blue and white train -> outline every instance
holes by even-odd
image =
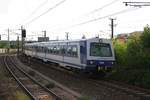
[[[108,39],[93,38],[91,39],[72,40],[54,41],[44,42],[26,43],[25,46],[25,53],[28,57],[29,56],[41,59],[44,61],[48,61],[56,63],[62,66],[67,68],[80,70],[84,72],[92,72],[106,71],[112,68],[113,63],[114,65],[115,57],[114,52],[112,44],[112,41]]]

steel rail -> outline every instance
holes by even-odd
[[[4,58],[4,64],[5,64],[7,69],[9,72],[13,77],[16,81],[23,89],[32,100],[36,100],[36,97],[33,95],[32,94],[23,84],[16,76],[11,70],[9,67],[8,63],[6,61],[6,55]]]
[[[118,82],[108,81],[103,80],[99,80],[87,79],[93,83],[94,82],[96,84],[100,84],[107,87],[113,88],[117,90],[119,90],[128,94],[133,95],[137,97],[141,97],[139,98],[146,100],[150,100],[150,94],[149,94],[146,92],[141,90],[135,89],[134,90],[134,85],[132,89],[131,87],[133,86],[127,86],[126,84],[124,85],[122,84],[121,86]]]
[[[14,64],[14,60],[13,62],[12,59],[10,59],[12,64],[20,71],[26,76],[30,79],[36,84],[38,85],[43,89],[54,97],[57,99],[55,100],[63,100],[53,92],[46,87],[42,85],[42,84],[37,81],[27,73],[20,68],[18,66],[15,62]]]
[[[14,60],[13,62],[11,58],[11,60],[12,62],[17,69],[19,70],[25,75],[29,78],[35,83],[37,84],[42,88],[53,96],[58,100],[63,100],[58,96],[56,95],[58,94],[56,94],[52,91],[48,89],[48,88],[44,86],[33,78],[27,73],[20,68],[18,66],[15,62],[14,64]]]

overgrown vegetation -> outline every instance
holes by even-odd
[[[18,91],[16,93],[16,99],[19,100],[30,100],[30,98],[22,92]]]
[[[0,48],[7,48],[7,45],[8,43],[4,41],[1,41],[0,44]]]
[[[8,41],[0,41],[0,48],[8,48]],[[10,45],[9,45],[11,49],[16,49],[17,47],[17,42],[15,41],[10,41]],[[21,46],[21,42],[19,42],[19,46]]]
[[[55,87],[55,84],[53,82],[49,82],[49,83],[45,85],[46,87],[50,89]]]
[[[144,29],[143,33],[137,33],[128,37],[127,41],[124,43],[120,43],[116,40],[114,40],[114,45],[116,57],[116,66],[110,78],[113,79],[125,82],[131,84],[136,85],[147,88],[150,88],[150,27],[147,25]]]

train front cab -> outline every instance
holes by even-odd
[[[86,47],[87,51],[86,64],[86,68],[85,68],[88,73],[89,70],[89,72],[93,71],[94,72],[106,72],[111,71],[112,67],[112,64],[113,66],[115,60],[114,56],[114,52],[112,46],[111,40],[104,39],[94,38],[96,39],[92,39],[88,41],[87,42],[87,49]]]

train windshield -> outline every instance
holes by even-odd
[[[112,56],[111,47],[110,49],[110,44],[102,43],[94,43],[96,42],[90,44],[90,56],[94,56],[103,57],[111,57]]]

